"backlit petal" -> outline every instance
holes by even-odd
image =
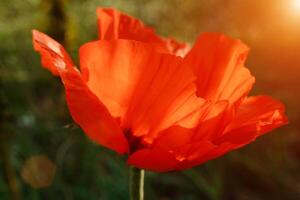
[[[41,58],[42,66],[49,70],[54,75],[58,76],[59,74],[59,70],[64,70],[67,68],[71,68],[74,66],[71,59],[61,44],[60,44],[48,36],[36,30],[32,30],[33,38],[33,43],[35,51],[39,51],[42,56]]]
[[[33,41],[35,49],[40,53],[43,61],[43,66],[55,74],[59,75],[65,87],[67,103],[72,116],[75,122],[79,124],[84,131],[90,138],[96,142],[114,150],[120,153],[124,153],[128,151],[128,144],[119,126],[109,113],[107,109],[89,89],[86,84],[82,79],[80,72],[75,68],[66,52],[61,45],[51,38],[40,32],[34,30],[33,35]]]
[[[156,35],[153,29],[143,24],[140,20],[111,8],[98,8],[97,10],[99,39],[104,40],[123,39],[141,41],[141,42],[150,43],[154,45],[158,51],[166,53],[170,53],[182,56],[186,54],[189,48],[186,44],[178,42],[173,39],[165,39]]]
[[[198,121],[197,126],[192,127],[194,128],[183,127],[179,125],[176,125],[164,130],[160,133],[158,138],[156,138],[153,144],[153,148],[158,146],[162,148],[163,147],[167,149],[172,151],[185,145],[195,142],[205,140],[209,141],[218,135],[224,130],[224,126],[226,125],[227,119],[225,119],[227,108],[228,103],[226,101],[222,101],[217,104],[213,105],[209,105],[208,109],[204,111]]]
[[[163,149],[160,149],[156,148],[154,149],[145,149],[139,150],[134,153],[129,157],[127,162],[129,165],[133,165],[136,167],[140,168],[154,171],[158,172],[162,172],[174,170],[174,169],[179,162],[173,155]]]
[[[285,108],[282,103],[267,96],[256,96],[247,98],[241,105],[238,110],[234,119],[228,126],[225,131],[224,136],[220,138],[215,142],[220,143],[226,141],[242,145],[246,144],[253,140],[257,137],[265,133],[281,126],[287,123],[287,118],[285,114]]]
[[[218,114],[211,118],[200,123],[198,127],[191,129],[175,126],[163,131],[160,136],[156,139],[151,148],[154,149],[163,149],[173,155],[179,162],[173,170],[181,170],[190,168],[201,164],[207,161],[223,155],[223,154],[241,147],[253,141],[257,137],[265,133],[281,126],[287,123],[287,119],[284,113],[286,108],[278,101],[266,96],[259,96],[257,97],[250,97],[243,102],[237,112],[233,121],[229,123],[227,122],[223,123],[226,112],[222,112],[222,105],[215,108],[219,110]]]
[[[85,44],[80,49],[80,61],[82,70],[88,72],[87,79],[87,85],[107,107],[114,117],[121,117],[122,128],[130,128],[136,136],[141,136],[145,135],[149,136],[149,142],[161,130],[177,123],[181,125],[190,127],[196,125],[197,119],[190,121],[181,121],[187,116],[201,108],[205,105],[206,101],[196,96],[196,88],[194,84],[195,78],[190,68],[182,65],[182,58],[171,55],[158,53],[151,45],[135,41],[123,40],[117,40],[107,41],[103,40]]]
[[[216,146],[213,149],[205,154],[198,156],[196,156],[192,159],[187,159],[179,164],[177,169],[180,170],[190,168],[198,165],[202,163],[220,156],[230,151],[240,148],[256,139],[259,136],[265,133],[281,126],[287,123],[287,118],[285,115],[285,110],[284,105],[280,102],[273,99],[267,96],[258,96],[256,97],[251,97],[246,99],[240,106],[233,121],[228,125],[223,134],[218,138],[210,141]],[[194,140],[196,145],[198,140],[195,138]],[[200,150],[202,146],[198,146]]]
[[[126,153],[128,150],[128,144],[126,139],[119,125],[113,117],[112,117],[107,109],[99,100],[89,89],[83,81],[78,73],[70,72],[65,72],[61,74],[62,81],[64,82],[66,93],[66,98],[69,109],[74,120],[78,124],[79,124],[84,131],[90,138],[96,142],[114,150],[120,153]]]
[[[193,67],[194,72],[197,77],[197,94],[201,97],[215,101],[222,100],[229,100],[232,104],[248,94],[254,82],[254,77],[252,77],[248,69],[243,66],[248,53],[248,47],[240,41],[229,38],[221,34],[215,33],[206,33],[201,35],[200,36],[195,45],[186,57],[184,62],[188,65]]]
[[[214,159],[223,155],[233,149],[234,149],[235,145],[228,143],[223,143],[220,145],[215,145],[212,143],[207,141],[203,141],[198,143],[193,144],[195,149],[196,147],[199,151],[199,153],[193,153],[194,156],[190,157],[187,159],[181,162],[176,166],[175,170],[183,170],[198,166],[210,160]],[[203,147],[203,143],[205,147],[204,149]]]

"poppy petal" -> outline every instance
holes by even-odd
[[[207,141],[203,140],[205,141],[193,142],[195,143],[186,144],[177,150],[176,155],[177,159],[182,159],[182,161],[177,165],[175,169],[178,170],[185,169],[189,168],[194,165],[194,163],[198,165],[206,161],[205,159],[207,155],[208,154],[212,151],[216,149],[216,145],[215,145],[209,141]]]
[[[224,135],[215,142],[222,143],[223,141],[227,141],[235,144],[244,145],[252,141],[257,137],[265,133],[281,126],[288,122],[287,118],[285,114],[285,108],[283,104],[279,101],[275,100],[268,96],[257,96],[253,97],[249,97],[242,103],[237,111],[236,115],[232,122],[228,126],[225,131]]]
[[[223,131],[227,121],[225,118],[226,112],[225,113],[228,103],[227,101],[222,101],[217,104],[209,106],[209,110],[204,112],[197,124],[199,126],[194,126],[193,128],[185,127],[178,125],[173,126],[167,129],[163,130],[155,140],[152,147],[158,147],[165,148],[172,151],[185,145],[185,144],[189,144],[195,142],[206,140],[211,140]]]
[[[83,80],[80,73],[72,63],[70,58],[62,46],[50,37],[38,31],[33,31],[33,41],[35,49],[41,54],[43,65],[49,70],[55,74],[59,75],[65,87],[67,103],[72,116],[75,122],[78,123],[89,137],[96,142],[114,150],[120,153],[124,153],[128,151],[128,145],[124,135],[119,126],[102,103],[98,99],[89,89]]]
[[[227,146],[223,145],[219,147],[208,141],[200,141],[198,142],[185,144],[176,150],[176,152],[164,149],[166,148],[156,147],[149,149],[143,149],[136,152],[132,154],[129,158],[127,162],[128,164],[136,166],[136,167],[154,171],[157,172],[164,172],[176,170],[180,170],[187,169],[193,167],[213,158],[217,157],[222,154],[229,149]]]
[[[175,169],[178,170],[183,170],[191,168],[202,164],[210,160],[212,160],[223,155],[229,151],[232,150],[235,145],[228,143],[224,143],[220,145],[215,145],[212,143],[207,141],[203,141],[198,143],[193,144],[192,148],[195,148],[199,150],[198,154],[197,151],[190,156],[189,159],[186,159],[178,164]],[[202,150],[203,146],[207,147]]]
[[[224,131],[225,133],[220,137],[214,140],[211,140],[215,147],[210,151],[205,154],[200,155],[196,156],[192,159],[187,159],[179,164],[176,169],[180,170],[190,168],[223,155],[230,151],[240,148],[256,139],[259,136],[263,134],[281,126],[287,123],[287,118],[284,113],[285,111],[284,105],[280,102],[275,100],[270,97],[265,96],[248,97],[240,106],[233,121],[229,125]],[[194,138],[194,142],[197,144],[198,139]],[[201,149],[200,145],[198,149]]]
[[[152,28],[145,25],[139,20],[131,16],[125,14],[115,9],[111,8],[98,8],[97,10],[99,39],[102,40],[125,39],[130,40],[134,40],[143,42],[147,43],[151,43],[155,45],[158,51],[166,53],[170,53],[178,55],[185,55],[189,48],[186,44],[178,42],[173,39],[166,39],[162,38],[155,34],[154,30]]]
[[[207,161],[215,158],[222,155],[236,147],[236,144],[232,144],[228,142],[225,142],[219,145],[213,143],[209,140],[199,140],[195,137],[195,133],[197,133],[196,128],[192,129],[183,128],[178,126],[174,126],[164,131],[161,136],[156,139],[151,148],[152,150],[156,150],[158,151],[162,149],[167,152],[168,152],[178,161],[175,167],[171,169],[167,169],[167,171],[172,170],[181,170],[190,168],[201,164]],[[212,125],[210,121],[206,121],[207,125],[204,126]]]
[[[248,69],[243,66],[248,53],[248,47],[240,41],[229,38],[221,34],[215,33],[206,33],[199,36],[194,46],[185,58],[185,63],[193,68],[194,72],[197,77],[197,92],[198,96],[215,101],[222,100],[229,100],[232,104],[248,94],[254,82],[254,78],[250,73]]]
[[[79,48],[81,69],[89,74],[86,80],[89,87],[106,106],[114,117],[121,117],[122,128],[130,128],[136,136],[140,136],[148,134],[152,138],[161,130],[175,123],[179,123],[182,125],[192,126],[197,124],[190,122],[180,122],[184,117],[201,108],[206,102],[205,100],[197,97],[194,82],[195,78],[190,68],[186,67],[182,64],[182,58],[167,54],[158,53],[153,46],[140,42],[127,40],[114,40],[110,41],[101,40],[88,43]],[[194,118],[193,122],[197,121]]]
[[[217,137],[223,132],[226,127],[226,126],[230,121],[232,117],[231,114],[233,109],[229,107],[229,102],[225,100],[216,103],[211,106],[206,116],[203,120],[199,122],[195,133],[193,139],[198,141],[201,140],[212,140]]]
[[[136,152],[129,158],[128,163],[135,166],[159,172],[164,172],[168,171],[186,169],[201,163],[211,158],[208,154],[212,156],[214,155],[212,152],[216,151],[217,146],[207,140],[197,141],[193,141],[193,136],[195,132],[195,129],[190,129],[184,128],[177,126],[175,126],[165,131],[167,133],[156,139],[154,143],[150,149],[145,148],[140,150]]]
[[[65,72],[61,74],[61,78],[64,83],[66,92],[66,100],[72,117],[77,124],[79,124],[86,134],[93,140],[97,143],[101,144],[120,153],[128,153],[128,143],[119,125],[116,120],[112,117],[107,109],[99,100],[89,89],[86,85],[81,78],[79,73],[69,72]]]
[[[170,153],[163,149],[156,148],[154,149],[145,149],[139,150],[135,152],[128,158],[127,163],[136,167],[144,169],[151,170],[157,172],[162,172],[174,170],[175,166],[178,165],[179,161]]]
[[[98,8],[97,11],[98,23],[98,27],[99,39],[102,40],[125,39],[140,41],[155,42],[161,42],[161,39],[155,34],[153,29],[144,25],[141,21],[135,18],[122,13],[115,9],[111,8]]]
[[[39,51],[42,56],[41,58],[42,66],[49,70],[54,75],[58,76],[59,74],[59,70],[62,70],[66,68],[73,68],[74,64],[73,64],[71,59],[61,44],[60,44],[45,34],[42,33],[36,30],[32,30],[33,38],[33,43],[35,51]]]
[[[189,129],[191,128],[185,128],[178,126],[173,126],[165,130],[160,133],[159,137],[156,138],[152,145],[152,148],[163,148],[167,150],[168,151],[174,152],[174,150],[183,146],[186,144],[191,143],[195,132],[195,128]]]

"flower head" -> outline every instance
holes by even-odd
[[[79,48],[80,70],[75,67],[71,59],[61,45],[48,36],[35,30],[33,32],[33,42],[35,50],[41,54],[43,66],[54,74],[60,77],[65,87],[67,104],[74,120],[92,140],[119,153],[129,153],[128,164],[158,172],[187,169],[241,147],[249,143],[265,133],[287,123],[284,105],[268,96],[247,97],[255,80],[248,70],[244,65],[248,52],[248,47],[240,41],[218,33],[206,33],[199,36],[194,46],[190,49],[186,44],[157,36],[151,28],[146,26],[140,21],[113,9],[97,8],[99,39],[85,44]]]

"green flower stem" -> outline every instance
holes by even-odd
[[[130,166],[129,180],[129,184],[130,200],[143,200],[144,198],[144,170],[143,170],[133,167]]]

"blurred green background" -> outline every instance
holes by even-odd
[[[125,163],[125,157],[121,157],[112,152],[92,143],[72,121],[65,106],[64,91],[59,80],[41,67],[39,55],[34,52],[31,42],[31,29],[35,28],[47,33],[63,43],[78,63],[77,50],[83,43],[97,38],[96,16],[95,12],[96,6],[106,6],[115,7],[140,19],[152,26],[163,36],[171,36],[180,40],[192,43],[199,33],[210,31],[223,32],[232,37],[239,38],[250,46],[251,51],[247,64],[257,80],[252,94],[267,94],[283,101],[287,106],[287,112],[290,120],[290,124],[260,138],[252,144],[191,170],[161,174],[147,172],[145,190],[146,195],[145,200],[270,200],[300,200],[300,24],[300,0],[295,0],[161,0],[0,0],[0,173],[0,199],[25,200],[53,199],[80,200],[129,200],[128,187],[128,168]]]

